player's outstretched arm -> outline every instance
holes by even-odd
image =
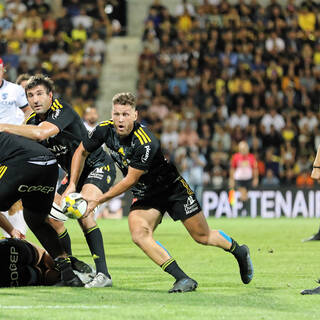
[[[51,123],[45,121],[38,125],[24,125],[4,124],[0,124],[0,132],[5,132],[14,134],[26,137],[30,139],[38,141],[42,141],[46,139],[59,133],[59,128],[55,125]]]
[[[88,202],[88,207],[85,216],[87,216],[91,210],[92,211],[98,205],[110,200],[115,197],[127,191],[128,190],[138,182],[140,178],[144,173],[144,171],[129,166],[127,175],[122,180],[112,187],[105,193],[101,195],[98,199],[86,199]]]

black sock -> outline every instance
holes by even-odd
[[[63,255],[64,251],[59,241],[57,233],[51,225],[45,221],[46,215],[38,215],[25,208],[24,209],[24,218],[27,224],[30,229],[34,234],[46,251],[50,254],[52,258],[56,258],[58,256]]]
[[[100,272],[106,275],[110,278],[111,278],[107,268],[105,254],[103,244],[103,240],[101,232],[98,226],[94,226],[96,227],[90,228],[91,229],[85,231],[85,235],[87,243],[89,247],[90,251],[95,263],[96,268],[96,272],[99,273]]]
[[[68,255],[72,255],[71,242],[70,236],[69,235],[67,229],[66,230],[59,234],[58,235],[60,243],[63,248]]]
[[[231,253],[237,258],[241,252],[240,247],[237,242],[233,239],[231,237],[232,243],[231,248],[229,249],[225,249],[225,251],[227,251]]]
[[[189,278],[178,265],[175,260],[174,258],[170,258],[170,259],[165,262],[165,263],[161,265],[161,268],[166,272],[170,274],[178,281],[181,279],[185,278]]]

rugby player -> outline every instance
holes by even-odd
[[[6,71],[4,64],[2,59],[0,57],[0,123],[22,124],[25,119],[30,115],[32,111],[28,104],[25,93],[22,87],[18,83],[16,84],[11,82],[4,79],[4,75]],[[8,211],[3,213],[14,227],[25,235],[27,230],[26,224],[23,218],[22,206],[20,201],[17,201]],[[2,232],[6,236],[10,236],[6,232]]]
[[[52,207],[58,175],[58,170],[57,161],[54,155],[45,147],[29,139],[19,136],[3,132],[0,132],[0,211],[7,211],[18,199],[22,200],[24,218],[28,226],[43,246],[55,260],[55,267],[60,273],[65,286],[83,286],[81,280],[73,273],[70,260],[60,244],[57,234],[50,224],[46,222],[46,218]],[[4,227],[12,236],[22,237],[18,234],[12,234],[13,227],[5,217],[1,216],[1,227]],[[5,263],[1,253],[1,266]]]
[[[42,248],[25,240],[9,238],[0,240],[0,254],[1,258],[0,271],[0,287],[38,286],[43,285],[49,286],[52,285],[64,285],[61,281],[61,271],[57,270],[55,263],[51,256]],[[85,280],[87,275],[78,273],[78,275]]]
[[[320,178],[320,146],[317,151],[316,157],[313,164],[313,169],[311,173],[311,178],[315,180],[319,180]],[[318,232],[310,237],[306,239],[303,240],[304,242],[309,241],[319,241],[320,239],[320,227],[318,231]]]
[[[53,83],[50,78],[44,76],[39,74],[31,77],[28,81],[25,90],[29,104],[34,111],[27,120],[27,125],[18,126],[7,124],[0,125],[0,131],[4,131],[13,133],[33,139],[41,142],[54,153],[60,166],[67,174],[70,173],[72,156],[74,152],[81,142],[88,134],[83,122],[70,105],[53,96]],[[114,163],[110,157],[104,152],[102,148],[97,148],[87,159],[77,186],[76,191],[81,192],[84,197],[90,195],[98,197],[108,190],[113,183],[116,175]],[[108,287],[112,286],[112,281],[106,263],[103,241],[101,232],[94,219],[93,212],[83,219],[79,219],[78,221],[84,233],[88,245],[95,263],[97,273],[94,279],[90,283],[86,284],[86,288],[97,287]],[[63,222],[50,219],[50,223],[54,226],[66,251],[71,255],[71,249],[70,238]],[[65,189],[66,185],[61,187],[55,197],[55,203],[59,205],[61,202],[61,195]],[[59,210],[56,204],[55,209]]]
[[[71,171],[70,184],[65,193],[74,192],[86,159],[105,143],[109,149],[112,157],[122,171],[124,178],[107,192],[97,197],[87,194],[88,205],[87,214],[99,204],[103,203],[131,189],[134,197],[128,219],[132,239],[147,255],[151,259],[165,271],[173,276],[176,281],[168,293],[193,291],[199,285],[181,269],[165,248],[154,240],[153,232],[161,221],[164,214],[167,211],[173,220],[180,220],[194,240],[201,244],[216,246],[232,253],[238,262],[242,281],[246,284],[252,280],[253,274],[253,268],[248,247],[245,245],[239,246],[237,242],[221,230],[210,230],[204,215],[193,191],[178,172],[174,165],[166,161],[161,150],[159,141],[151,131],[136,122],[137,118],[136,103],[134,95],[130,93],[119,93],[113,97],[112,120],[100,123],[93,131],[91,135],[80,144],[73,156]]]

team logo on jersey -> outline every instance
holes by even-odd
[[[52,119],[57,119],[57,118],[59,115],[61,111],[62,110],[58,109],[57,110],[56,109],[52,115]]]
[[[10,269],[9,267],[10,273],[10,279],[11,281],[10,286],[18,286],[19,284],[19,275],[18,271],[17,264],[19,260],[19,253],[15,247],[11,245],[10,250]]]
[[[144,163],[146,163],[150,155],[150,152],[151,148],[148,144],[147,146],[144,146],[145,150],[145,154],[141,157],[141,161]]]
[[[7,99],[8,95],[8,93],[3,93],[2,95],[2,99],[5,100]]]

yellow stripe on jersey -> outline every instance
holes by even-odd
[[[148,142],[146,138],[143,134],[143,133],[138,130],[140,130],[139,128],[136,132],[139,134],[142,139],[143,139],[144,143],[147,143]]]
[[[55,102],[59,107],[60,108],[62,109],[63,107],[58,100],[59,99],[55,99]]]
[[[0,180],[2,178],[7,169],[7,166],[1,166],[0,169]]]
[[[60,108],[61,109],[63,108],[63,104],[62,106],[61,103],[56,99],[55,99],[51,107],[52,110],[54,111]]]
[[[107,121],[103,121],[98,125],[101,126],[106,126],[112,124],[114,124],[114,121],[113,120],[109,120]]]
[[[142,139],[138,133],[136,132],[138,131],[134,131],[135,136],[138,138],[142,146],[144,143]]]
[[[140,127],[138,130],[134,131],[134,133],[139,140],[141,144],[142,145],[146,143],[151,142],[151,139],[150,138],[142,128]]]
[[[28,123],[28,121],[34,117],[35,115],[36,117],[36,113],[34,112],[27,118],[26,123]]]
[[[150,141],[151,143],[151,140],[144,130],[143,129],[141,126],[138,130],[140,134],[141,132],[141,135],[145,137],[149,143]]]

